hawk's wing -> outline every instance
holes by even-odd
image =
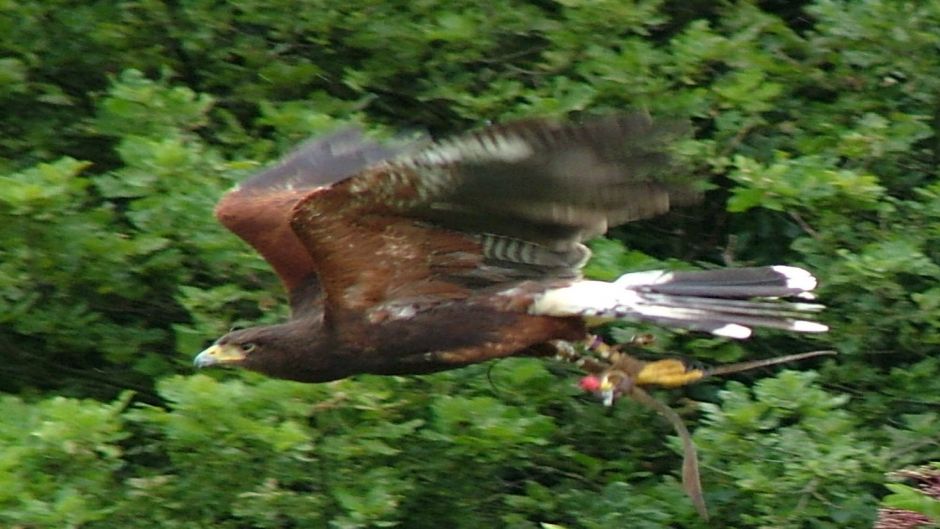
[[[605,232],[608,226],[667,212],[671,203],[692,201],[697,195],[693,185],[671,177],[667,152],[670,141],[681,129],[675,122],[656,123],[641,115],[598,118],[580,125],[557,124],[549,121],[528,121],[488,128],[453,140],[444,141],[369,168],[355,176],[309,193],[294,209],[291,225],[313,258],[325,290],[328,309],[373,317],[378,313],[407,313],[426,302],[468,297],[474,290],[525,277],[575,276],[589,254],[580,241]]]
[[[215,215],[226,227],[251,245],[271,264],[290,295],[291,305],[295,311],[315,300],[319,293],[313,260],[290,227],[289,221],[292,207],[313,190],[331,184],[360,172],[367,167],[397,154],[398,150],[365,140],[360,130],[351,128],[302,144],[277,165],[258,174],[226,193],[215,208]]]

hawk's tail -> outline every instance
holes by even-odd
[[[579,281],[569,286],[546,291],[535,299],[529,309],[531,313],[558,316],[581,316],[593,320],[629,319],[700,331],[733,338],[747,338],[755,326],[802,332],[826,332],[826,326],[811,319],[812,314],[822,309],[821,305],[798,301],[786,301],[778,298],[814,299],[811,292],[816,286],[816,279],[805,269],[787,266],[772,266],[704,271],[652,271],[627,274],[612,283],[596,281]]]

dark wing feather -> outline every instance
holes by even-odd
[[[302,144],[275,166],[267,169],[244,182],[224,195],[215,208],[215,214],[221,223],[256,249],[272,266],[290,295],[292,307],[295,313],[301,312],[315,301],[319,293],[313,260],[290,227],[290,214],[293,206],[311,191],[351,176],[376,163],[396,155],[399,150],[366,140],[359,129],[350,128]]]
[[[470,297],[474,288],[520,277],[513,272],[524,270],[524,276],[555,276],[564,271],[575,274],[587,255],[580,241],[603,232],[611,223],[647,217],[666,211],[673,197],[694,197],[694,185],[678,183],[667,176],[667,139],[677,131],[675,123],[655,124],[643,115],[595,119],[582,125],[561,125],[544,121],[531,121],[495,127],[426,148],[367,169],[356,176],[311,193],[293,209],[292,227],[315,260],[331,309],[378,318],[385,314],[408,314],[409,307],[438,300]]]
[[[541,121],[525,121],[494,127],[428,148],[414,157],[411,163],[432,173],[434,167],[447,166],[447,185],[437,184],[434,198],[413,208],[413,213],[455,228],[520,238],[558,250],[568,250],[583,240],[602,234],[611,226],[664,213],[672,205],[693,201],[699,196],[695,188],[671,172],[669,147],[686,128],[681,121],[654,122],[644,114],[596,118],[580,126]]]
[[[393,147],[368,140],[364,136],[361,129],[351,127],[327,135],[309,140],[300,145],[275,165],[254,176],[240,185],[238,189],[244,191],[256,190],[263,193],[275,189],[308,189],[330,184],[353,175],[372,165],[399,155],[406,147]]]

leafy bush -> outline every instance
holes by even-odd
[[[0,440],[0,525],[15,527],[272,527],[311,526],[703,527],[676,482],[680,464],[668,424],[627,404],[609,411],[576,395],[568,368],[517,359],[419,378],[366,378],[307,387],[240,374],[191,375],[192,354],[235,322],[274,321],[285,314],[278,288],[264,261],[213,221],[210,208],[221,193],[305,137],[356,120],[381,133],[421,130],[442,133],[523,115],[574,115],[644,107],[656,114],[691,115],[696,128],[689,169],[710,178],[714,187],[702,206],[615,230],[612,239],[598,240],[588,274],[601,279],[648,267],[791,262],[809,267],[821,278],[829,335],[797,338],[768,332],[744,344],[658,331],[653,353],[682,354],[718,362],[829,347],[840,351],[839,359],[762,379],[765,372],[664,394],[697,426],[706,495],[719,527],[870,527],[886,471],[940,459],[937,411],[940,280],[940,106],[940,8],[933,2],[899,4],[888,0],[775,2],[582,1],[485,3],[399,2],[84,2],[25,0],[0,6],[0,233],[0,390],[5,392]],[[622,340],[636,329],[618,325],[603,332]]]

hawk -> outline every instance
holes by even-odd
[[[661,214],[673,206],[693,202],[701,195],[693,179],[680,177],[669,150],[685,127],[679,122],[635,114],[592,118],[580,123],[528,120],[490,127],[452,139],[411,147],[390,147],[365,139],[359,130],[349,129],[303,144],[279,163],[228,192],[215,207],[217,219],[255,248],[271,265],[288,292],[292,315],[285,323],[231,331],[195,357],[195,366],[234,366],[301,382],[324,382],[363,373],[390,375],[427,373],[514,355],[551,355],[556,343],[582,340],[593,323],[618,319],[647,322],[734,338],[746,338],[756,326],[803,332],[823,332],[827,328],[810,317],[819,306],[785,298],[808,298],[817,281],[810,273],[797,267],[777,266],[699,271],[650,271],[626,274],[613,282],[585,280],[580,271],[591,254],[583,242],[606,232],[609,227]]]

